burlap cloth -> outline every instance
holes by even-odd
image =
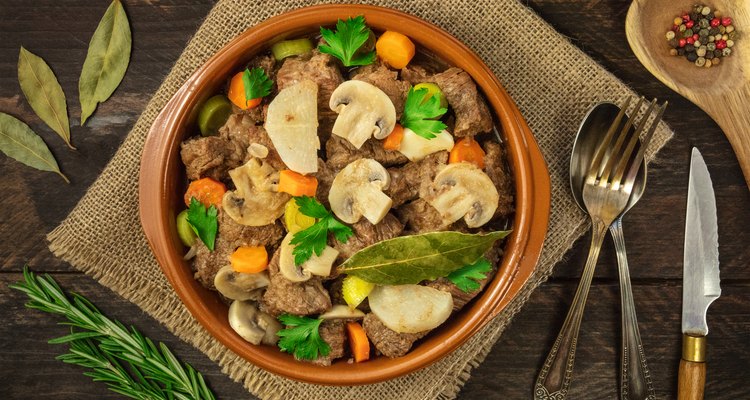
[[[48,235],[51,251],[140,307],[182,339],[190,343],[222,366],[224,372],[260,398],[307,399],[409,399],[454,398],[474,367],[478,366],[534,289],[549,276],[554,265],[589,226],[587,220],[574,204],[568,189],[568,157],[575,132],[586,111],[597,101],[622,99],[636,94],[570,43],[530,10],[515,0],[373,1],[369,3],[397,8],[430,21],[450,32],[478,53],[492,69],[518,105],[535,135],[548,163],[552,185],[552,206],[546,244],[535,272],[524,289],[501,315],[456,351],[430,367],[395,380],[373,385],[347,388],[318,386],[291,381],[266,372],[241,359],[210,336],[194,319],[180,301],[161,272],[140,229],[137,186],[141,153],[147,131],[160,110],[189,76],[221,47],[247,28],[279,13],[317,3],[303,0],[263,1],[222,0],[213,8],[105,170],[64,222]],[[662,123],[658,129],[648,155],[649,159],[671,138],[672,132]]]

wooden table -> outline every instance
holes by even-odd
[[[64,351],[60,345],[47,345],[46,340],[67,333],[57,317],[24,309],[24,296],[6,286],[21,279],[22,265],[51,274],[64,288],[84,294],[108,314],[137,327],[155,340],[167,343],[179,357],[203,373],[219,398],[249,398],[244,389],[221,373],[219,367],[198,351],[179,340],[138,308],[50,254],[44,236],[69,213],[109,160],[214,2],[210,0],[125,1],[135,41],[128,74],[112,98],[101,106],[87,127],[72,126],[72,136],[78,151],[69,151],[54,133],[36,118],[21,94],[16,77],[16,64],[20,45],[41,56],[53,67],[68,97],[71,116],[78,117],[77,82],[89,39],[109,2],[82,0],[0,0],[0,111],[18,116],[44,137],[73,184],[67,186],[56,175],[31,169],[0,155],[0,169],[3,181],[0,261],[0,399],[96,399],[120,397],[82,375],[83,370],[53,359]],[[635,299],[644,345],[658,398],[674,398],[680,347],[680,317],[683,231],[690,146],[700,147],[715,183],[719,222],[722,296],[709,310],[708,374],[706,392],[708,399],[747,399],[750,379],[750,246],[750,197],[734,154],[718,126],[701,111],[654,79],[636,60],[625,41],[624,24],[628,0],[533,0],[525,2],[602,65],[643,95],[671,102],[665,118],[677,133],[649,170],[649,183],[644,197],[624,220]],[[577,242],[548,282],[539,287],[459,395],[461,399],[529,399],[536,374],[561,325],[576,288],[588,248],[588,236]],[[620,330],[619,299],[615,255],[609,240],[602,252],[582,326],[571,399],[610,399],[617,398]]]

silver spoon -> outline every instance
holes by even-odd
[[[625,210],[613,223],[610,227],[615,246],[619,268],[622,317],[621,380],[621,399],[639,400],[644,399],[656,399],[645,357],[639,331],[633,299],[622,227],[622,218],[642,196],[646,182],[646,166],[644,162],[639,170],[631,196]],[[600,141],[620,110],[617,105],[610,103],[599,103],[590,110],[580,127],[573,145],[570,164],[570,185],[573,196],[578,206],[585,211],[582,192],[585,177]],[[622,125],[627,121],[627,116],[623,118]]]

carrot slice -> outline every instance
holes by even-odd
[[[236,272],[245,273],[257,273],[267,269],[268,263],[268,255],[265,246],[240,246],[230,257],[230,262],[232,267]]]
[[[262,98],[251,99],[247,99],[243,79],[243,75],[244,71],[243,71],[236,74],[232,77],[227,95],[230,101],[238,107],[244,110],[256,107],[260,104]]]
[[[400,33],[393,31],[385,31],[376,42],[376,51],[378,56],[389,65],[397,70],[405,67],[415,55],[415,45],[408,37]]]
[[[281,170],[279,180],[278,191],[287,193],[293,196],[300,196],[304,195],[311,196],[315,196],[318,184],[316,177],[303,175],[291,170]]]
[[[399,150],[402,140],[404,136],[404,128],[399,124],[395,124],[394,128],[390,134],[384,139],[383,144],[383,148],[387,150]]]
[[[477,141],[472,138],[467,136],[458,141],[450,152],[449,163],[469,162],[474,164],[480,169],[484,168],[484,159],[485,153]]]
[[[356,362],[362,362],[368,360],[370,356],[370,344],[365,331],[359,323],[355,322],[347,322],[346,326],[351,350]]]
[[[213,179],[206,177],[191,182],[184,196],[184,201],[188,207],[190,204],[191,198],[195,198],[207,207],[213,205],[217,208],[221,208],[222,199],[227,190],[224,184]]]

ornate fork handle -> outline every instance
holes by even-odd
[[[607,231],[608,225],[599,219],[592,218],[592,238],[588,258],[572,304],[556,340],[546,359],[537,379],[534,390],[534,399],[539,400],[560,400],[565,399],[571,382],[577,344],[577,339],[586,301],[602,243]]]
[[[619,268],[619,274],[621,301],[622,325],[621,370],[621,400],[655,400],[655,394],[647,364],[638,327],[632,292],[622,226],[622,219],[618,218],[610,227],[615,246]]]

